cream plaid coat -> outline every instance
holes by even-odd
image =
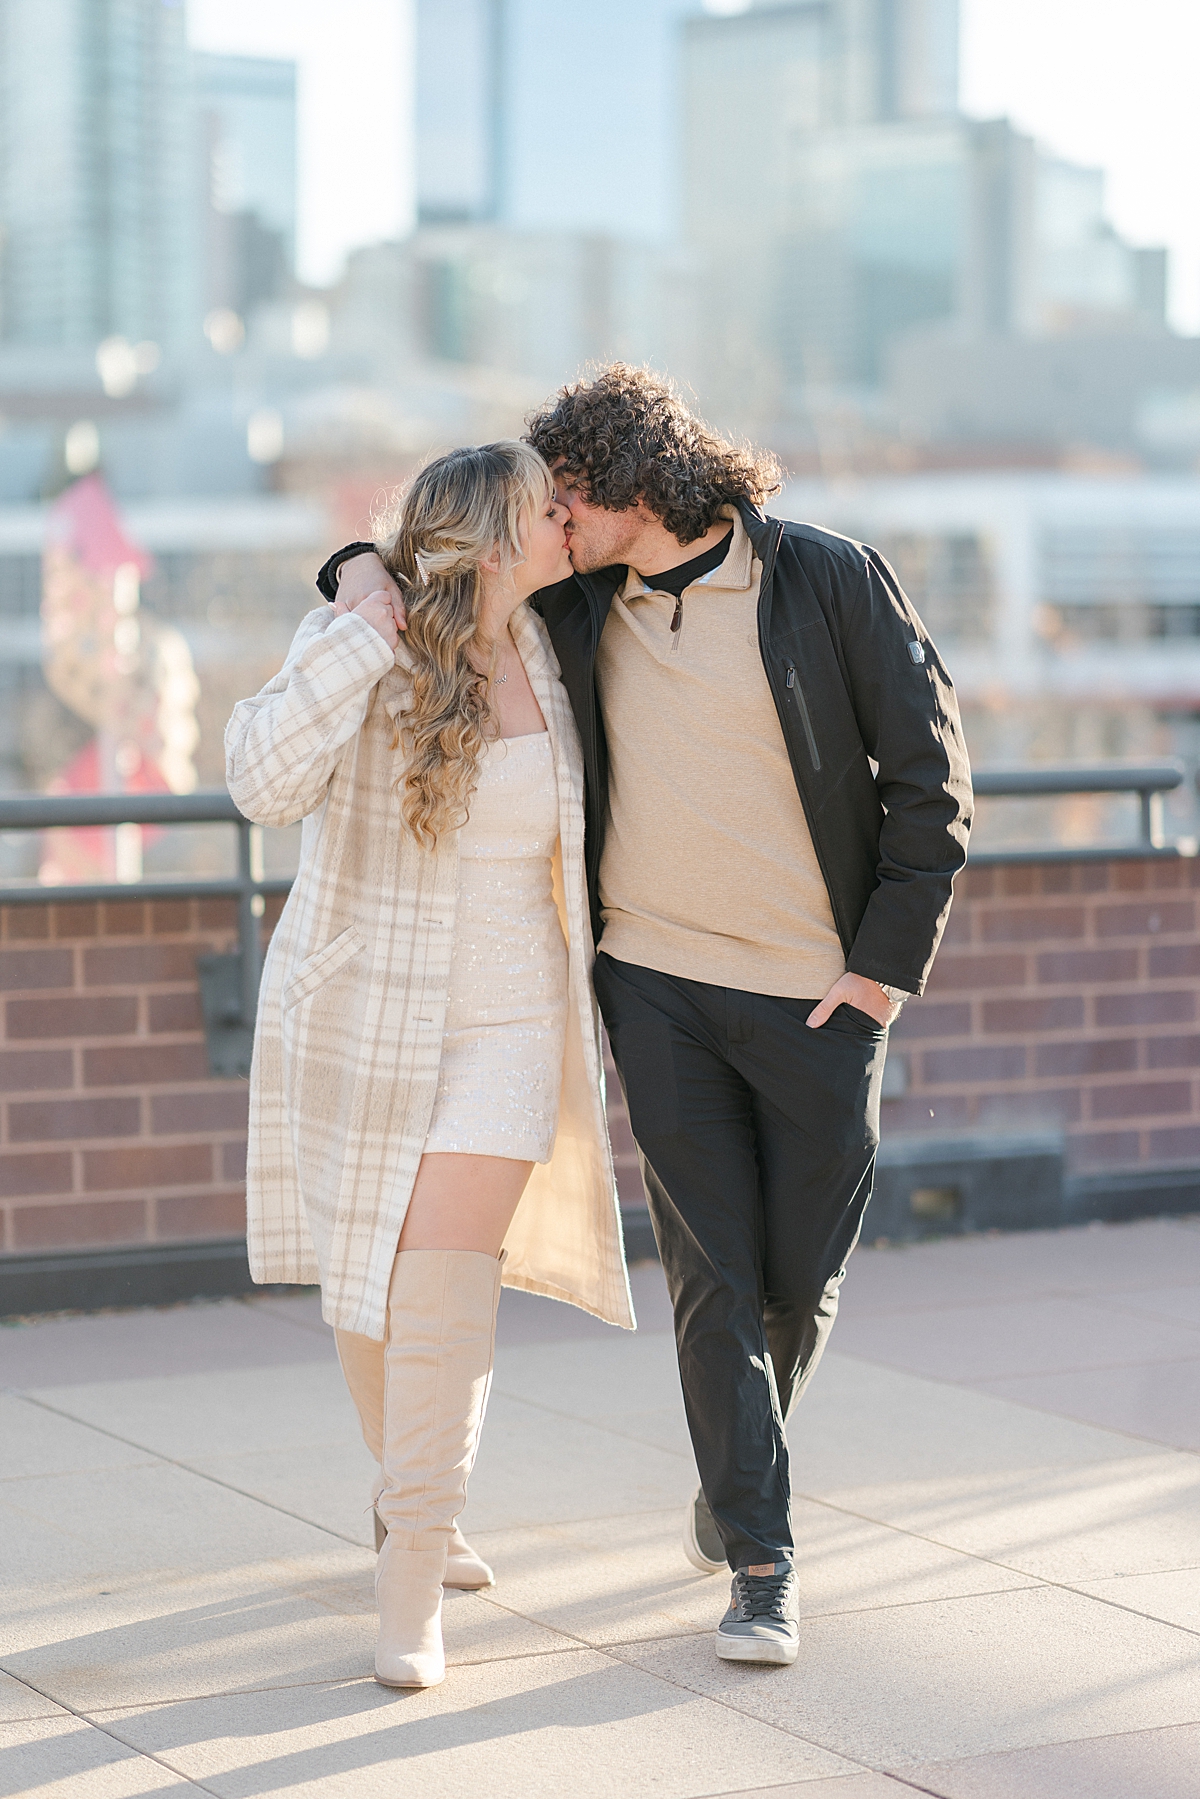
[[[321,1282],[324,1318],[335,1327],[382,1339],[392,1264],[434,1106],[454,935],[458,868],[457,832],[444,837],[435,853],[421,849],[401,823],[393,726],[409,691],[402,644],[395,654],[365,620],[321,607],[302,620],[281,674],[236,707],[226,732],[228,790],[247,818],[274,827],[304,819],[299,873],[266,954],[252,1068],[247,1194],[249,1263],[256,1282]],[[511,622],[514,638],[547,724],[557,772],[561,836],[554,881],[569,947],[569,1018],[558,1131],[551,1163],[535,1168],[506,1238],[505,1284],[573,1303],[614,1324],[634,1327],[604,1107],[598,1016],[589,978],[593,952],[583,872],[583,757],[546,628],[523,604]]]

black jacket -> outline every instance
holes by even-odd
[[[952,683],[931,640],[884,559],[871,548],[812,526],[771,519],[743,504],[742,519],[763,569],[758,606],[759,644],[799,793],[850,971],[913,993],[922,993],[949,911],[954,876],[966,860],[972,801],[969,765]],[[572,577],[535,595],[532,602],[547,624],[581,736],[586,770],[586,863],[594,929],[600,934],[599,873],[607,810],[608,751],[595,680],[595,664],[602,626],[627,570],[618,567]],[[332,599],[339,552],[317,577],[322,592]]]

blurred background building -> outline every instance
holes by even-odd
[[[578,0],[415,0],[415,229],[353,251],[335,285],[318,290],[297,279],[297,76],[292,62],[190,49],[186,5],[146,0],[0,0],[0,788],[45,787],[78,761],[87,729],[47,684],[41,563],[50,508],[73,483],[99,474],[145,554],[138,613],[180,636],[198,681],[191,779],[221,781],[221,725],[232,701],[278,666],[325,548],[368,531],[372,505],[438,446],[519,431],[528,408],[589,363],[618,356],[669,372],[717,425],[770,443],[790,470],[781,509],[875,542],[894,562],[958,676],[976,759],[1001,763],[1200,752],[1200,345],[1168,327],[1166,252],[1127,243],[1107,218],[1103,170],[1077,166],[1003,119],[966,117],[959,104],[958,0]],[[1008,832],[1082,834],[1123,826],[1077,810],[1004,815]],[[1175,799],[1174,829],[1195,833],[1190,784]]]

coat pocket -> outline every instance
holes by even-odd
[[[282,994],[282,1010],[286,1013],[312,994],[365,948],[365,940],[356,925],[351,925],[322,948],[305,958],[284,986]]]

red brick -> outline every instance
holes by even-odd
[[[1175,934],[1194,931],[1195,925],[1195,908],[1192,900],[1150,900],[1126,905],[1104,905],[1096,907],[1096,932],[1099,937]]]
[[[198,992],[193,990],[185,992],[148,995],[148,1010],[149,1030],[153,1033],[197,1032],[202,1028],[202,1017]]]
[[[0,1153],[0,1195],[8,1196],[70,1192],[73,1186],[71,1153],[65,1149],[35,1153]]]
[[[1050,998],[988,1001],[983,1004],[983,1028],[986,1033],[1033,1034],[1052,1030],[1077,1029],[1084,1025],[1084,1003],[1082,997],[1065,995]]]
[[[200,900],[198,904],[199,923],[201,928],[225,931],[235,931],[237,927],[237,903],[234,899],[210,898]]]
[[[1190,1082],[1148,1082],[1143,1084],[1097,1087],[1090,1090],[1090,1116],[1096,1120],[1157,1116],[1172,1113],[1188,1114],[1192,1108],[1192,1089]]]
[[[1149,1157],[1155,1161],[1194,1164],[1200,1161],[1200,1127],[1193,1125],[1150,1131],[1148,1138]]]
[[[222,1145],[221,1156],[222,1178],[228,1180],[245,1179],[247,1147],[245,1140],[239,1142]]]
[[[128,996],[99,998],[69,997],[8,1001],[6,1005],[8,1039],[103,1037],[133,1034],[137,1025],[137,998]]]
[[[975,867],[968,864],[967,869],[956,879],[955,890],[959,900],[973,900],[992,897],[996,890],[996,869],[992,867]]]
[[[157,1085],[210,1078],[206,1049],[202,1042],[170,1045],[152,1044],[133,1046],[114,1046],[84,1050],[84,1086],[88,1088],[128,1085]]]
[[[248,1088],[244,1085],[234,1089],[216,1087],[207,1091],[189,1091],[156,1095],[151,1102],[152,1130],[155,1135],[246,1130],[248,1118]]]
[[[1149,952],[1148,971],[1151,978],[1200,978],[1200,943],[1173,945],[1151,945]]]
[[[1078,891],[1087,894],[1092,894],[1109,890],[1111,884],[1109,877],[1110,865],[1103,863],[1083,863],[1078,867]]]
[[[1131,1039],[1102,1039],[1042,1044],[1036,1048],[1035,1071],[1038,1076],[1058,1077],[1133,1071],[1137,1066],[1137,1042]]]
[[[4,930],[4,940],[46,939],[50,934],[50,907],[39,904],[9,906],[3,908]]]
[[[962,947],[970,944],[973,939],[973,923],[977,909],[964,906],[955,906],[951,912],[941,939],[941,947]]]
[[[1052,1123],[1067,1126],[1076,1123],[1082,1115],[1082,1097],[1080,1089],[1041,1087],[979,1093],[976,1103],[977,1122],[981,1128],[991,1131],[1037,1129]]]
[[[1138,951],[1131,949],[1110,949],[1049,951],[1037,956],[1036,967],[1037,979],[1044,984],[1080,985],[1135,980],[1138,974]]]
[[[194,924],[192,909],[193,903],[189,898],[180,900],[156,901],[151,904],[151,931],[155,934],[180,934],[193,932]]]
[[[969,1002],[955,1003],[936,1003],[923,998],[911,1001],[905,1006],[891,1032],[892,1040],[907,1040],[923,1038],[967,1036],[971,1030],[971,1007]]]
[[[1008,896],[1030,896],[1038,891],[1038,868],[1036,864],[1012,863],[1002,866],[998,871],[1000,878],[998,885],[1000,892]]]
[[[7,992],[53,988],[74,988],[74,956],[70,949],[0,949],[0,990]]]
[[[145,902],[131,901],[127,902],[104,902],[102,936],[140,936],[145,934],[147,908]]]
[[[156,1236],[159,1241],[243,1235],[246,1227],[244,1194],[239,1190],[191,1196],[171,1196],[158,1199],[155,1205],[156,1219]]]
[[[1061,895],[1076,891],[1075,872],[1074,866],[1069,864],[1057,864],[1055,865],[1042,865],[1040,869],[1040,891],[1048,895]]]
[[[1010,942],[1042,940],[1065,940],[1082,938],[1085,933],[1086,912],[1082,905],[1068,906],[993,907],[985,909],[981,915],[981,936],[985,942]]]
[[[1069,1163],[1073,1170],[1135,1165],[1139,1158],[1139,1133],[1134,1131],[1115,1133],[1104,1132],[1086,1133],[1072,1136],[1069,1143]]]
[[[1195,1014],[1195,997],[1189,989],[1097,995],[1094,1002],[1096,1023],[1101,1026],[1164,1024],[1191,1022]]]
[[[1147,1041],[1147,1066],[1151,1069],[1183,1068],[1200,1066],[1200,1035],[1151,1037]]]
[[[965,955],[955,954],[939,957],[935,962],[928,990],[938,992],[975,988],[979,989],[1023,985],[1027,977],[1027,963],[1024,955],[995,953],[987,955]]]
[[[57,1247],[74,1247],[94,1244],[144,1241],[146,1237],[146,1204],[141,1199],[97,1202],[67,1203],[50,1206],[16,1208],[13,1213],[14,1246],[22,1250]]]
[[[14,1050],[0,1051],[0,1091],[9,1093],[69,1089],[74,1084],[73,1055],[70,1049],[51,1050]]]
[[[109,1150],[92,1150],[83,1152],[84,1186],[87,1191],[110,1191],[122,1188],[173,1187],[201,1184],[211,1181],[213,1171],[211,1146],[207,1144],[125,1147]]]
[[[94,1138],[137,1136],[140,1129],[140,1101],[135,1098],[81,1098],[12,1103],[8,1106],[8,1137],[10,1142],[50,1142]]]
[[[84,978],[86,986],[127,986],[196,980],[196,954],[207,946],[195,943],[167,943],[147,941],[131,945],[99,945],[84,952]]]
[[[967,1096],[952,1094],[931,1101],[923,1096],[911,1096],[882,1102],[882,1114],[887,1132],[912,1131],[944,1133],[966,1128],[973,1122],[973,1109]]]
[[[1144,891],[1147,885],[1148,866],[1144,861],[1132,860],[1116,860],[1112,865],[1112,886],[1117,891],[1125,892]]]
[[[1189,860],[1176,860],[1156,861],[1148,865],[1148,885],[1153,890],[1160,891],[1185,888],[1190,884],[1187,876]]]
[[[926,1051],[921,1059],[923,1079],[926,1083],[957,1085],[968,1082],[1004,1081],[1022,1079],[1026,1070],[1026,1052],[1024,1046],[995,1046],[975,1047],[964,1046],[951,1049]]]
[[[71,904],[55,904],[50,910],[54,939],[61,940],[97,936],[100,927],[99,904],[92,902]]]

